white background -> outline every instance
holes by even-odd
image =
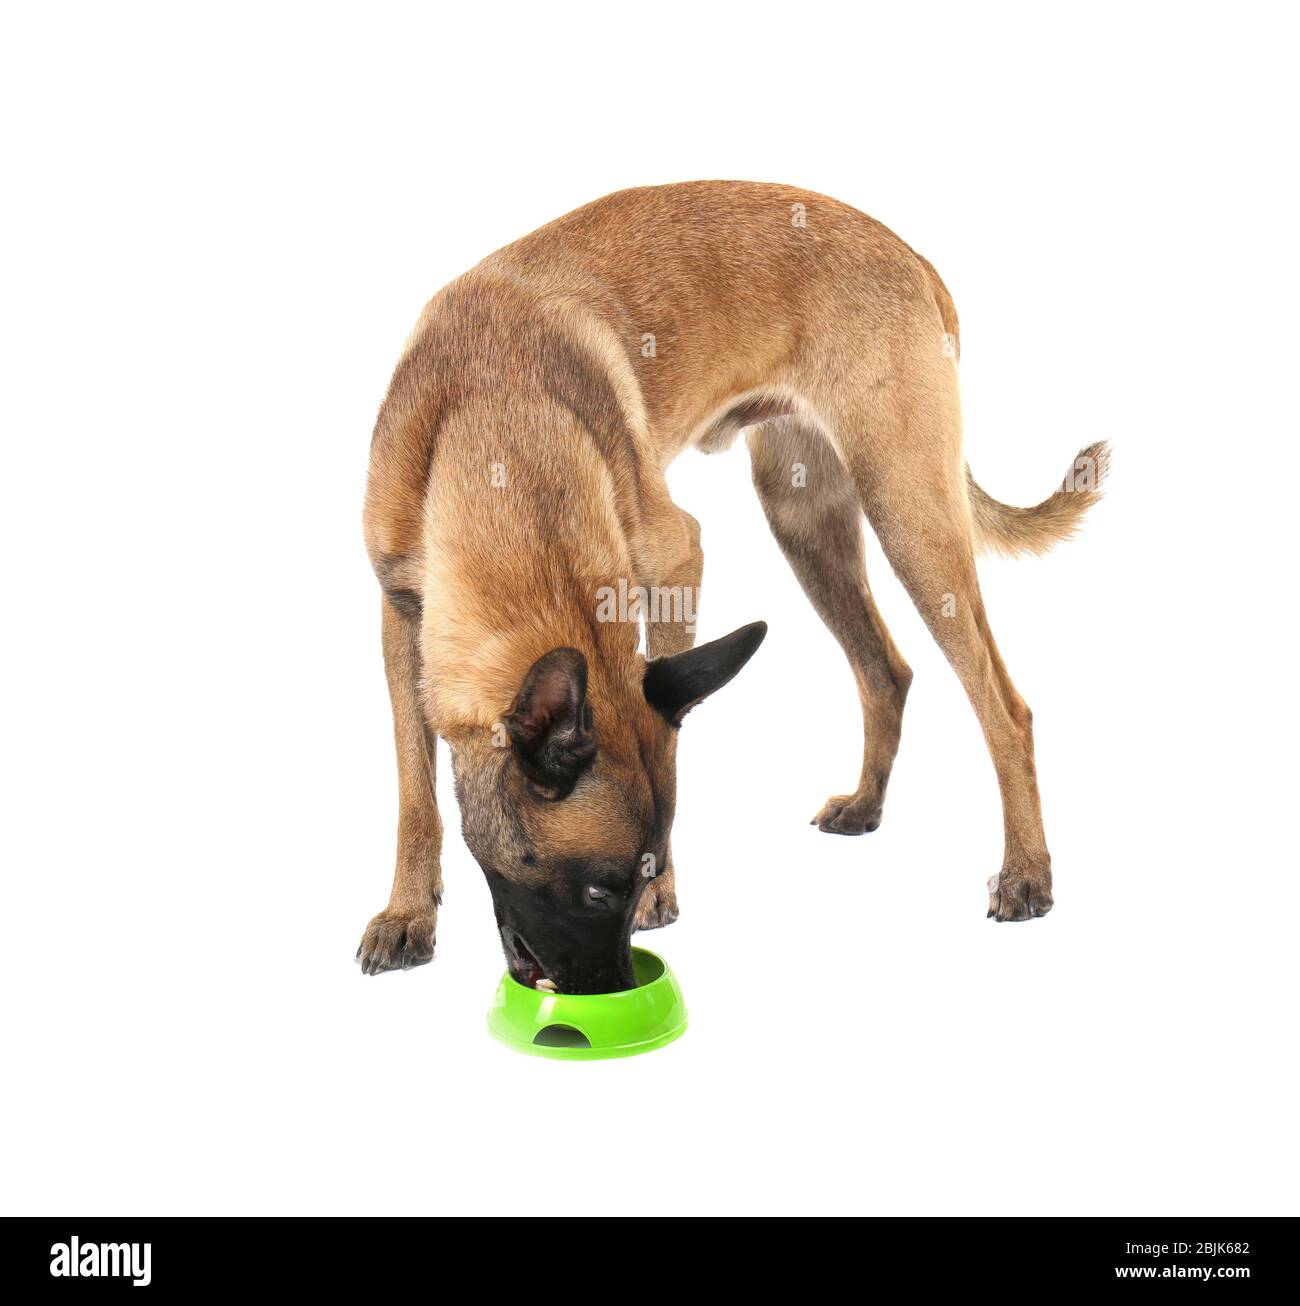
[[[1274,6],[675,5],[11,6],[3,25],[3,563],[3,1209],[10,1212],[1295,1213],[1295,243],[1293,42]],[[1036,503],[1090,440],[1114,440],[1113,484],[1080,538],[1043,560],[982,565],[993,629],[1034,718],[1057,909],[1027,926],[987,922],[984,880],[1000,867],[1001,825],[993,772],[962,692],[871,540],[868,564],[885,618],[917,674],[882,830],[861,840],[820,835],[808,818],[857,779],[861,726],[848,667],[786,570],[750,490],[745,452],[681,459],[669,479],[705,529],[704,638],[762,616],[772,632],[750,669],[687,722],[675,837],[683,920],[650,939],[679,973],[693,1014],[687,1037],[652,1057],[583,1066],[520,1058],[491,1043],[482,1021],[502,964],[484,880],[463,846],[443,754],[446,900],[432,966],[368,980],[352,960],[365,921],[388,897],[397,800],[374,585],[359,531],[369,432],[397,353],[427,296],[497,246],[619,187],[703,177],[784,181],[835,195],[883,220],[938,265],[961,310],[968,455],[979,481],[1005,502]]]

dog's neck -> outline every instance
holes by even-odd
[[[642,679],[636,621],[609,619],[601,595],[635,583],[627,542],[607,465],[592,456],[590,440],[571,418],[554,415],[554,429],[541,434],[496,413],[440,442],[431,473],[425,516],[422,637],[425,706],[431,725],[444,736],[468,729],[492,729],[509,710],[532,663],[557,646],[576,648],[587,658],[591,700],[615,710]]]

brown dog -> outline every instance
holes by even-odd
[[[814,820],[822,831],[855,835],[878,828],[911,675],[873,603],[863,563],[862,512],[969,694],[994,760],[1005,814],[1005,860],[990,884],[990,915],[1005,921],[1044,915],[1052,906],[1051,872],[1037,795],[1030,712],[1010,681],[985,618],[973,560],[977,547],[1037,553],[1070,534],[1099,492],[1106,447],[1085,449],[1060,491],[1034,509],[1007,508],[971,481],[963,461],[957,373],[958,321],[950,296],[932,266],[879,223],[828,197],[772,184],[703,182],[624,191],[577,210],[486,259],[430,301],[399,363],[373,436],[365,521],[368,550],[383,589],[383,646],[397,734],[400,804],[396,874],[388,907],[368,924],[358,955],[367,974],[430,959],[440,892],[441,823],[434,796],[435,736],[449,742],[466,841],[487,874],[511,971],[520,982],[584,993],[630,987],[630,933],[677,919],[669,834],[674,808],[676,731],[685,712],[737,673],[764,637],[761,623],[693,649],[694,609],[702,568],[698,523],[671,502],[662,472],[683,449],[721,450],[746,429],[755,484],[774,535],[817,611],[842,645],[857,680],[865,728],[863,766],[854,792],[831,798]],[[638,653],[638,616],[645,618],[648,661]]]

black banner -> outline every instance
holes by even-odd
[[[6,1286],[71,1294],[124,1290],[171,1293],[210,1289],[319,1288],[412,1296],[456,1273],[481,1277],[484,1291],[556,1289],[611,1283],[677,1293],[695,1261],[710,1268],[700,1290],[728,1291],[784,1271],[822,1279],[830,1271],[845,1273],[866,1293],[905,1277],[919,1287],[1031,1287],[1038,1293],[1109,1287],[1138,1299],[1157,1284],[1198,1285],[1213,1295],[1293,1284],[1297,1220],[1223,1217],[1133,1218],[962,1218],[687,1220],[643,1214],[617,1217],[449,1218],[31,1218],[0,1221]]]

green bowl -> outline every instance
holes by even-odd
[[[667,1045],[686,1031],[687,1013],[680,987],[664,961],[651,951],[635,947],[631,949],[636,988],[611,994],[579,995],[549,993],[525,987],[506,973],[500,982],[488,1020],[489,1031],[506,1046],[526,1054],[568,1060],[595,1060],[636,1055]]]

